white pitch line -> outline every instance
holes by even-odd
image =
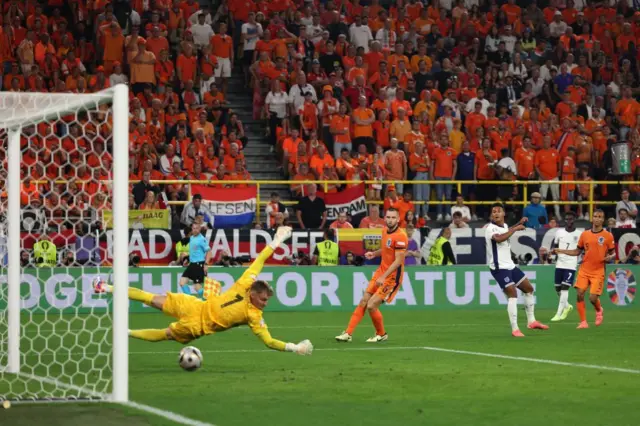
[[[214,424],[199,421],[189,418],[173,412],[157,408],[143,404],[131,401],[124,403],[120,404],[129,407],[155,415],[172,421],[186,426],[216,426]]]

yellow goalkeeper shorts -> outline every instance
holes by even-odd
[[[179,293],[167,293],[165,302],[163,306],[163,312],[179,320],[169,325],[173,338],[180,343],[185,344],[204,335],[202,324],[202,310],[204,302],[196,297]]]

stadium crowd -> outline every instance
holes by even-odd
[[[319,2],[296,0],[225,0],[211,4],[194,0],[3,1],[0,56],[3,91],[90,93],[121,83],[130,84],[130,178],[141,182],[132,187],[130,206],[141,209],[167,208],[166,200],[188,200],[186,184],[152,185],[149,180],[205,179],[215,181],[252,179],[242,153],[248,142],[245,127],[228,103],[228,78],[240,72],[253,93],[254,120],[266,120],[265,136],[282,166],[282,173],[292,180],[476,180],[478,185],[463,185],[459,195],[452,184],[369,185],[366,196],[394,206],[399,198],[410,204],[416,220],[452,220],[451,205],[428,205],[433,200],[522,200],[524,188],[509,183],[514,180],[539,180],[549,182],[527,188],[545,200],[568,201],[589,199],[589,180],[640,180],[640,10],[636,0],[522,0],[434,0],[430,1],[328,0]],[[23,202],[28,208],[54,210],[59,206],[81,213],[88,205],[98,211],[111,205],[104,184],[111,166],[110,149],[99,136],[105,127],[88,132],[85,121],[66,126],[25,128],[23,140]],[[597,185],[595,199],[618,201],[622,187],[616,185]],[[640,184],[627,184],[631,201],[640,199]],[[34,185],[33,180],[67,179],[64,185]],[[470,205],[471,218],[488,215],[486,209]],[[291,184],[294,197],[305,197],[305,185]],[[559,221],[566,206],[553,205],[554,218]],[[562,181],[577,180],[586,184],[558,185]],[[329,193],[348,185],[328,185]],[[481,184],[498,180],[505,184]]]

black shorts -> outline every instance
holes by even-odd
[[[190,263],[182,275],[183,278],[187,278],[195,284],[203,284],[205,275],[204,266],[204,262],[196,262],[194,263]]]

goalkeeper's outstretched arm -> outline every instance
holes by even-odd
[[[261,323],[258,325],[250,325],[252,332],[268,347],[272,349],[284,352],[294,352],[300,355],[311,355],[313,350],[313,346],[309,340],[305,340],[297,344],[284,342],[273,338],[265,325]]]

